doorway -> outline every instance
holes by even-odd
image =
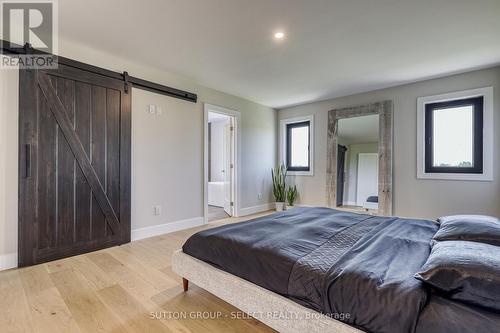
[[[378,160],[379,158],[378,153],[358,153],[357,179],[356,200],[356,206],[365,208],[366,209],[379,209],[375,205],[379,202],[374,200],[378,193]]]
[[[239,115],[236,111],[231,110],[212,105],[206,104],[205,107],[205,215],[205,223],[210,222],[234,216],[236,216],[236,198],[237,150],[237,119]]]

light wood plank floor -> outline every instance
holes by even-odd
[[[191,283],[188,293],[182,292],[181,279],[170,269],[172,251],[179,249],[190,235],[201,230],[229,223],[233,223],[257,217],[269,213],[264,213],[243,218],[230,218],[214,222],[204,226],[133,242],[121,246],[21,269],[16,269],[0,272],[0,332],[90,332],[241,332],[272,332],[273,330],[254,319],[231,319],[239,310]],[[212,319],[197,319],[202,316],[212,316]]]
[[[208,209],[208,220],[209,222],[216,221],[230,217],[226,212],[225,212],[223,207],[211,206],[209,204]]]

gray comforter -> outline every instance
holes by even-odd
[[[343,320],[349,324],[371,332],[414,332],[419,314],[426,304],[427,294],[421,283],[413,277],[427,259],[430,251],[430,241],[438,228],[432,221],[387,217],[381,217],[343,212],[325,208],[296,208],[289,211],[241,223],[228,225],[203,231],[192,236],[183,246],[184,252],[217,267],[291,299],[310,308]]]

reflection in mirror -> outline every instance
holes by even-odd
[[[379,114],[350,118],[338,119],[337,156],[337,189],[336,203],[338,208],[351,211],[366,212],[373,214],[378,214],[379,154]]]

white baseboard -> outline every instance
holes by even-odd
[[[164,234],[182,230],[199,226],[204,224],[204,218],[202,217],[195,218],[172,222],[154,226],[136,229],[131,231],[131,240],[133,241]],[[17,252],[8,254],[0,255],[0,271],[18,267],[18,256]]]
[[[241,217],[266,211],[276,208],[274,203],[267,203],[261,205],[243,208],[239,208],[239,215],[237,216]]]
[[[134,241],[155,236],[174,232],[203,225],[204,223],[204,217],[198,217],[194,218],[171,222],[159,225],[135,229],[131,231],[131,240]]]
[[[0,255],[0,271],[18,267],[18,256],[17,251],[16,253],[12,253],[8,254]]]

